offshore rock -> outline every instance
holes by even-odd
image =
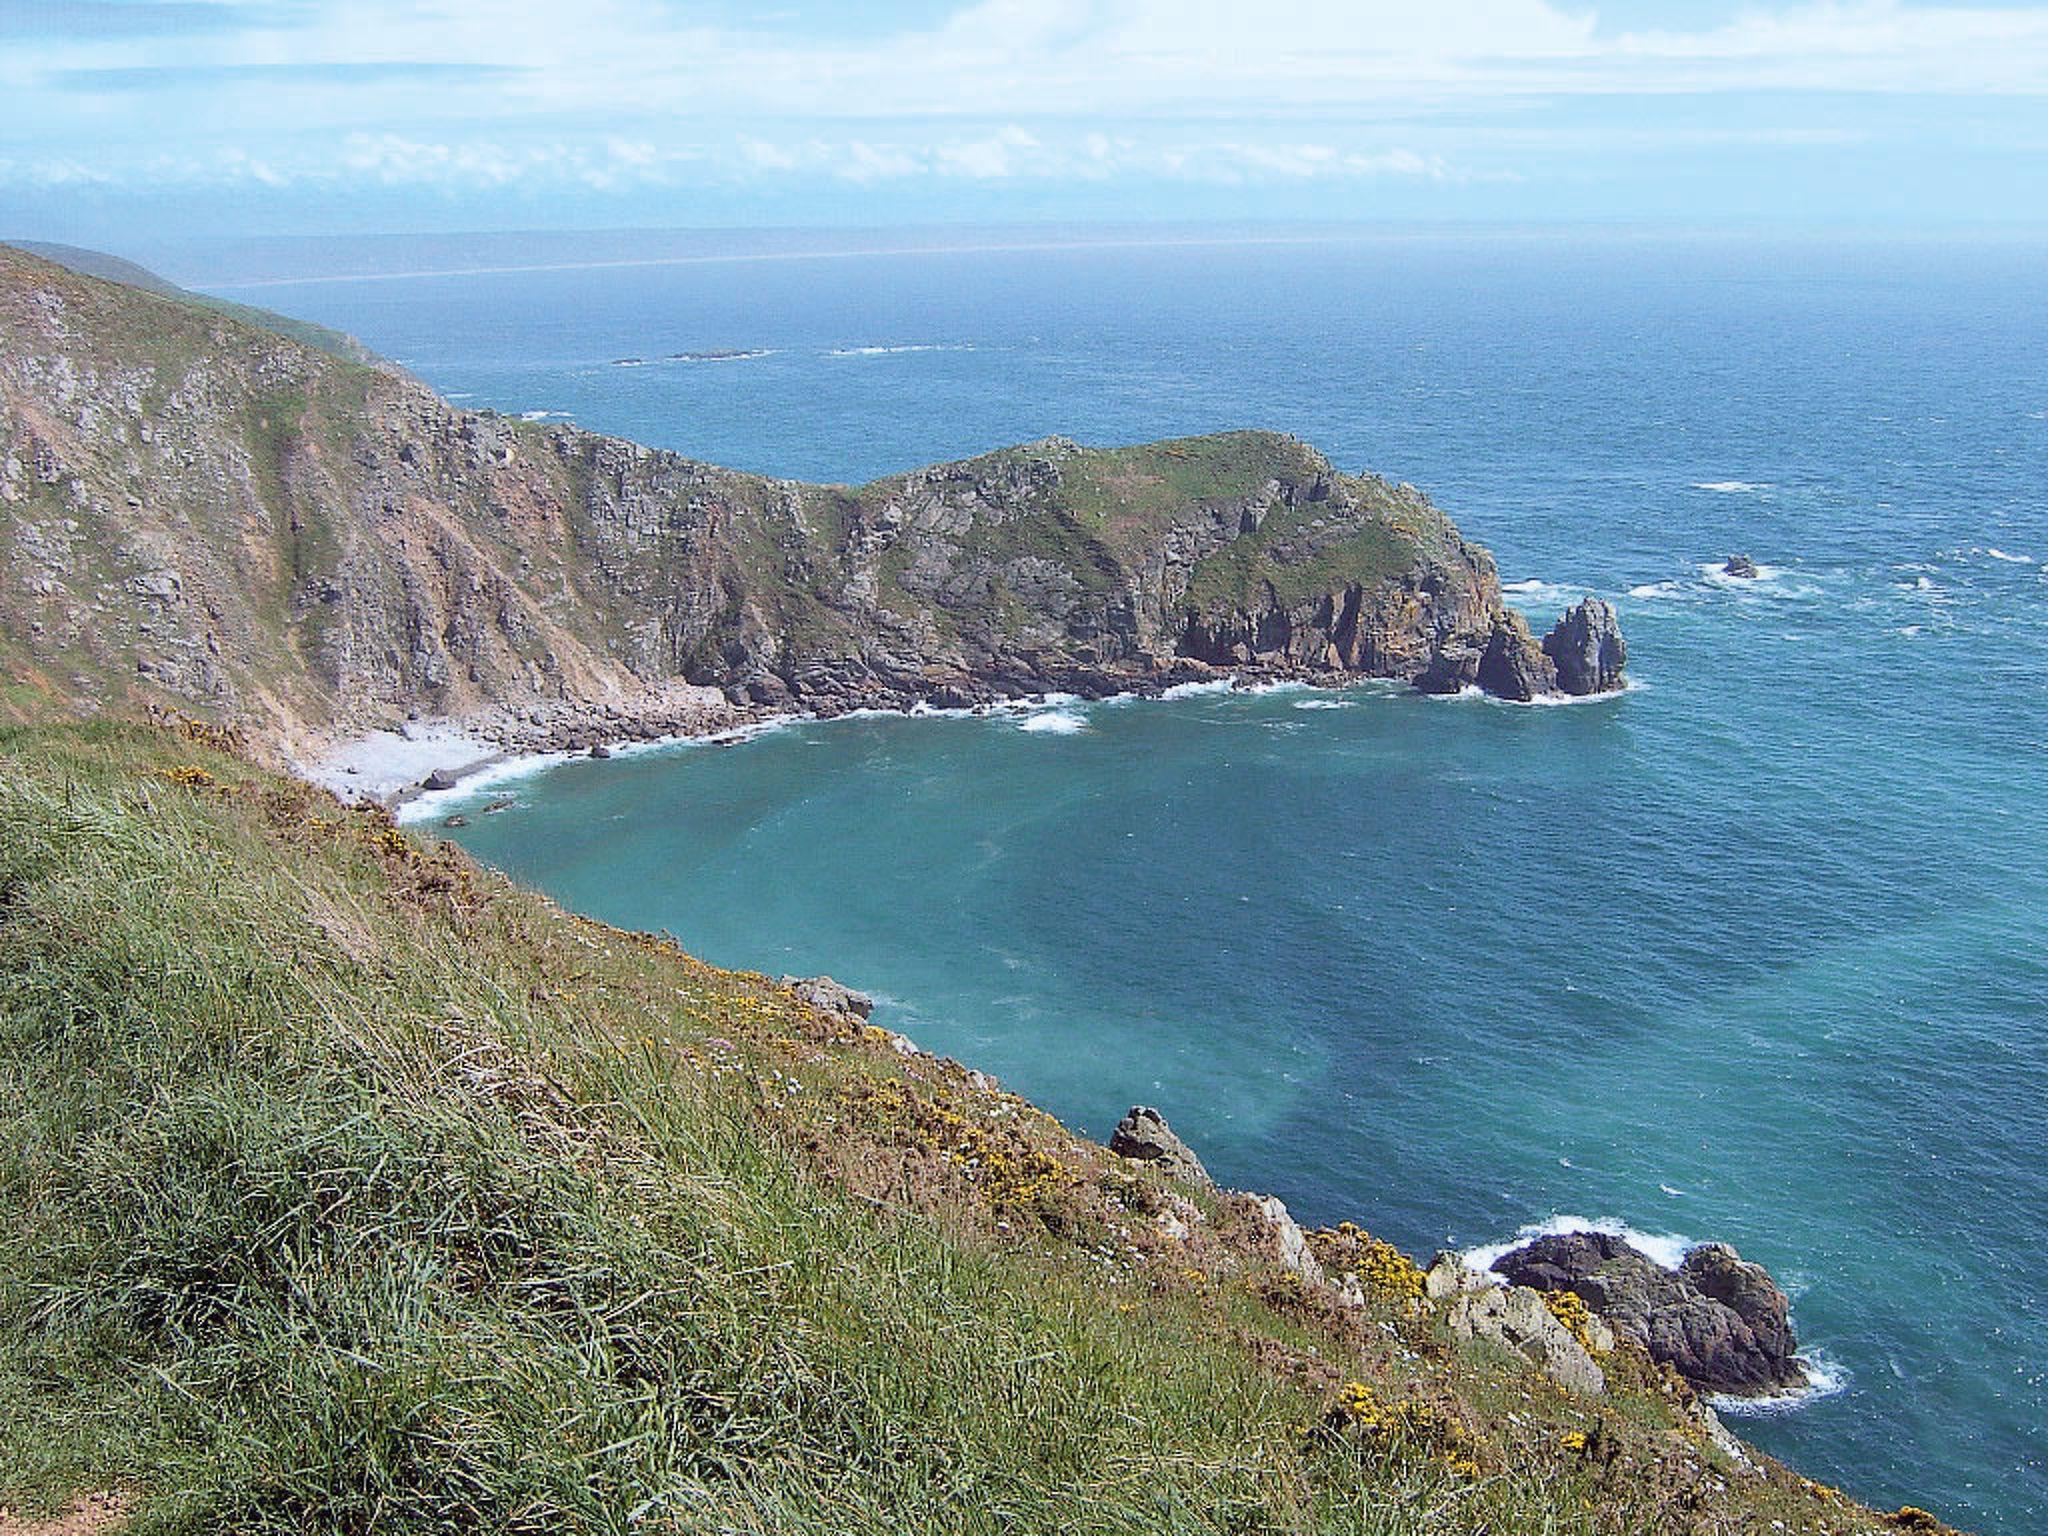
[[[1757,579],[1761,573],[1753,558],[1746,554],[1735,554],[1728,558],[1722,568],[1722,574],[1730,577],[1744,579]]]
[[[1151,1163],[1169,1176],[1190,1183],[1210,1186],[1213,1182],[1196,1154],[1171,1129],[1158,1110],[1145,1106],[1134,1106],[1118,1124],[1108,1142],[1111,1153],[1129,1160]]]
[[[1493,1268],[1512,1283],[1540,1291],[1571,1290],[1617,1331],[1702,1390],[1733,1395],[1762,1395],[1805,1386],[1785,1295],[1761,1267],[1744,1261],[1726,1245],[1707,1245],[1688,1254],[1680,1269],[1667,1269],[1612,1234],[1581,1232],[1540,1238],[1499,1258]]]
[[[1567,695],[1581,696],[1620,689],[1628,654],[1613,607],[1599,598],[1588,598],[1564,615],[1541,644],[1543,652],[1555,666],[1557,687]]]
[[[1538,643],[1522,614],[1509,608],[1496,617],[1492,634],[1478,664],[1476,681],[1483,690],[1498,697],[1524,703],[1559,691],[1559,669]]]

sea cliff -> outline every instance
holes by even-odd
[[[1609,610],[1582,608],[1541,644],[1502,600],[1493,560],[1415,488],[1342,473],[1301,441],[1257,431],[1104,450],[1054,438],[855,487],[803,484],[738,473],[579,429],[456,409],[404,374],[260,324],[261,315],[97,278],[0,246],[0,647],[11,699],[64,700],[91,710],[166,705],[236,725],[296,758],[413,715],[460,720],[494,741],[527,748],[710,727],[766,712],[966,703],[1054,690],[1103,695],[1217,675],[1402,678],[1437,692],[1478,686],[1514,699],[1618,687],[1623,651]]]

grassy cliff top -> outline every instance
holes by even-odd
[[[0,1508],[61,1508],[79,1491],[119,1492],[142,1531],[1369,1532],[1865,1532],[1894,1527],[1777,1467],[1744,1473],[1707,1443],[1670,1378],[1616,1354],[1605,1399],[1573,1399],[1496,1350],[1455,1343],[1393,1255],[1371,1268],[1368,1306],[1348,1312],[1261,1254],[1244,1204],[1123,1163],[956,1064],[898,1052],[883,1032],[813,1010],[765,978],[708,968],[664,940],[578,920],[385,820],[249,766],[209,732],[105,726],[0,730],[0,1289]]]
[[[188,290],[138,264],[104,252],[53,242],[19,240],[0,243],[0,249],[18,250],[82,276],[95,278],[227,317],[347,361],[368,364],[379,360],[356,338],[318,324]]]

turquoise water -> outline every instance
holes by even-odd
[[[771,472],[851,480],[1054,430],[1103,442],[1254,423],[1301,432],[1339,459],[1425,484],[1498,554],[1515,598],[1544,616],[1584,589],[1618,602],[1642,686],[1621,698],[1549,709],[1422,699],[1380,688],[1075,704],[992,718],[857,719],[559,769],[519,782],[516,809],[472,821],[467,846],[585,912],[674,933],[715,961],[834,975],[880,994],[887,1023],[977,1065],[1098,1135],[1133,1101],[1159,1104],[1226,1182],[1276,1192],[1307,1219],[1355,1218],[1417,1251],[1485,1242],[1564,1214],[1736,1244],[1794,1291],[1796,1323],[1838,1390],[1740,1429],[1806,1471],[1881,1504],[1920,1503],[1988,1532],[2048,1526],[2048,1319],[2042,1303],[2048,1203],[2048,277],[2038,249],[1488,242],[908,257],[266,289],[263,301],[354,330],[475,403],[544,411]],[[758,348],[761,358],[614,369],[610,357]],[[1736,548],[1767,566],[1753,586],[1703,574]]]

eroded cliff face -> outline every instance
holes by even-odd
[[[1430,687],[1558,688],[1560,668],[1520,630],[1514,667],[1483,665],[1507,625],[1492,561],[1413,488],[1340,475],[1312,448],[1276,434],[1242,433],[1107,451],[1054,439],[856,487],[814,486],[740,474],[597,434],[457,410],[402,374],[354,364],[212,310],[80,275],[0,247],[0,642],[10,709],[54,697],[91,709],[165,703],[238,721],[291,750],[385,723],[410,711],[550,730],[591,718],[655,729],[686,722],[711,702],[820,709],[975,700],[1054,688],[1095,692],[1181,680],[1215,668],[1326,677],[1402,677]]]

